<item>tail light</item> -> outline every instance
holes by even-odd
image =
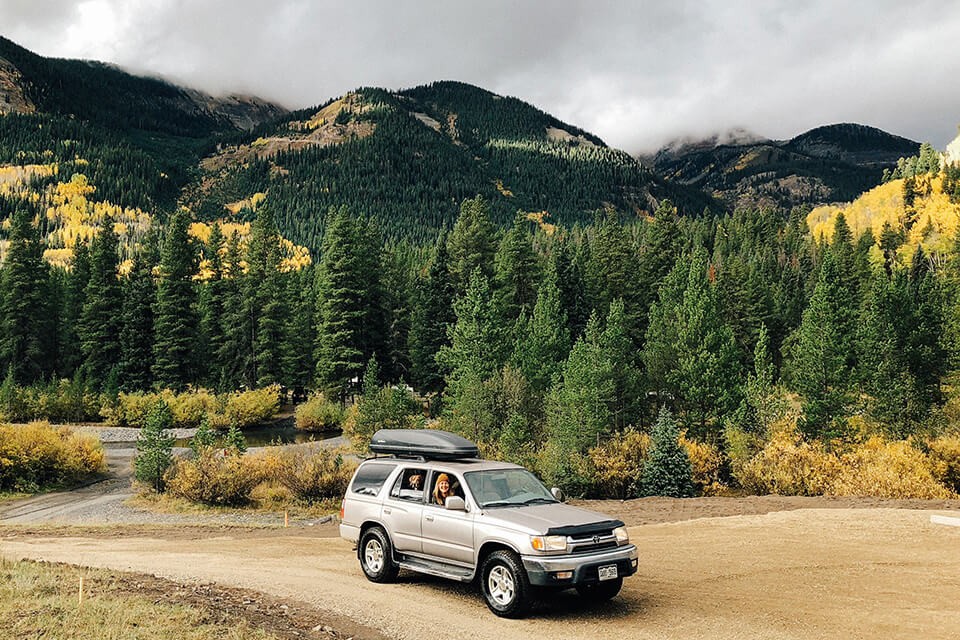
[[[341,502],[340,517],[340,521],[343,521],[344,519],[345,500],[342,500]]]

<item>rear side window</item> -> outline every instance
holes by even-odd
[[[396,464],[371,463],[361,465],[353,481],[351,488],[353,493],[365,495],[377,495],[379,491],[386,479],[392,472],[396,468]]]

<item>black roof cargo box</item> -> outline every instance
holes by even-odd
[[[370,446],[371,451],[378,454],[389,454],[405,456],[418,456],[428,459],[449,460],[478,457],[478,450],[476,444],[458,435],[444,431],[424,429],[380,429],[373,435]]]

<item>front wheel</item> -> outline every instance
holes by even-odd
[[[398,567],[393,563],[392,550],[389,538],[384,530],[378,526],[365,531],[361,538],[359,548],[359,555],[361,567],[365,575],[370,581],[379,583],[390,582],[395,578],[398,572]]]
[[[623,580],[622,576],[612,580],[601,582],[579,585],[576,588],[581,597],[591,602],[604,602],[611,599],[617,595],[622,588]]]
[[[511,551],[501,550],[492,553],[485,559],[481,570],[482,591],[489,608],[496,615],[510,618],[521,617],[528,610],[531,589],[527,575],[517,555]]]

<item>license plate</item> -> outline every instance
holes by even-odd
[[[614,579],[618,577],[617,565],[609,565],[605,566],[598,567],[598,579],[602,581]]]

